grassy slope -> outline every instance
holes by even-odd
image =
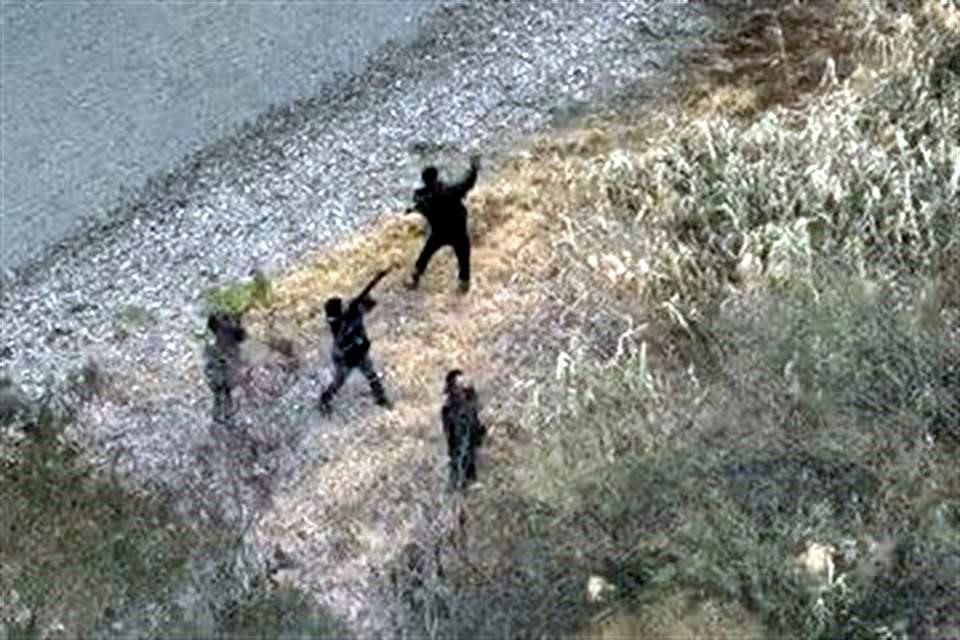
[[[346,456],[316,469],[302,491],[282,498],[264,533],[296,548],[296,532],[320,540],[314,573],[350,581],[358,567],[385,562],[411,536],[426,546],[450,533],[437,499],[442,480],[436,417],[442,372],[454,365],[467,369],[480,384],[495,439],[484,460],[484,484],[467,498],[470,537],[453,562],[454,578],[436,593],[453,606],[451,617],[410,633],[559,633],[580,624],[601,607],[584,605],[584,584],[590,572],[606,575],[640,617],[616,617],[613,632],[715,636],[867,634],[900,624],[929,631],[951,615],[936,562],[956,554],[956,480],[946,448],[956,411],[949,340],[918,328],[918,317],[941,329],[953,323],[955,246],[956,94],[955,77],[937,103],[931,92],[945,69],[956,18],[925,7],[910,21],[854,4],[838,23],[799,7],[781,11],[782,50],[769,17],[753,20],[706,64],[709,80],[659,117],[624,113],[533,144],[487,175],[470,202],[477,238],[477,287],[467,300],[452,294],[450,256],[435,263],[423,293],[410,295],[388,282],[372,330],[400,407],[392,414],[369,413],[355,425],[357,444]],[[419,242],[412,223],[396,219],[384,222],[335,255],[325,254],[276,285],[278,309],[316,335],[310,309],[329,292],[354,289],[379,265],[408,263]],[[834,545],[844,578],[821,590],[789,563],[810,542]],[[904,313],[893,316],[883,303],[920,282],[930,286],[923,305],[903,295]],[[825,66],[830,53],[843,83],[810,96]],[[911,603],[904,594],[912,588],[925,595]],[[315,579],[315,590],[337,583]]]
[[[110,622],[128,606],[150,596],[161,595],[183,578],[190,555],[215,542],[216,536],[176,521],[168,499],[129,490],[110,479],[93,477],[76,449],[61,439],[63,418],[46,411],[33,422],[30,436],[18,444],[19,459],[5,459],[0,470],[0,507],[4,515],[0,548],[2,603],[0,622],[28,637],[60,628],[67,632],[89,634],[98,623]]]
[[[924,7],[910,23],[853,3],[839,21],[793,7],[779,13],[783,48],[769,17],[749,21],[737,36],[699,61],[700,77],[654,110],[595,118],[576,130],[537,141],[487,172],[471,199],[477,281],[467,299],[453,293],[453,256],[439,255],[418,294],[402,291],[397,273],[384,282],[370,329],[398,406],[389,414],[361,405],[344,455],[313,470],[261,520],[259,535],[314,559],[299,580],[319,594],[358,579],[365,566],[392,562],[402,540],[447,540],[450,524],[442,505],[442,453],[437,422],[441,376],[452,365],[466,369],[480,388],[493,437],[482,462],[483,483],[467,496],[468,538],[458,553],[447,552],[449,580],[433,593],[447,603],[451,615],[432,626],[420,616],[405,622],[410,636],[563,634],[577,628],[585,636],[782,637],[879,637],[879,629],[905,626],[943,635],[955,601],[947,580],[958,552],[958,481],[948,447],[957,425],[955,358],[942,332],[957,325],[956,226],[943,222],[956,205],[958,91],[955,76],[937,103],[931,92],[952,67],[944,39],[957,38],[957,17]],[[394,218],[272,283],[272,319],[311,343],[327,338],[315,311],[327,294],[354,290],[380,265],[407,267],[418,249],[417,220]],[[847,549],[836,580],[824,589],[791,568],[789,560],[811,541]],[[597,605],[584,602],[585,579],[594,573],[617,585],[617,596]],[[843,83],[812,95],[830,53]],[[48,551],[87,548],[58,535],[44,534]],[[139,582],[121,571],[103,582],[126,590]],[[6,544],[3,557],[43,556]],[[888,300],[904,300],[904,313],[890,314]],[[894,295],[920,283],[925,296]],[[23,506],[14,486],[3,499]],[[255,330],[270,331],[266,314]],[[64,523],[80,521],[63,510]],[[854,72],[857,59],[872,63]]]

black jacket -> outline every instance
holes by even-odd
[[[363,360],[369,352],[371,344],[365,330],[363,314],[375,304],[372,299],[351,301],[342,315],[337,317],[328,317],[327,321],[334,338],[334,360],[349,366],[355,366]]]
[[[436,233],[443,233],[460,232],[466,230],[467,212],[463,200],[476,183],[478,175],[478,167],[471,167],[466,174],[460,181],[450,184],[438,179],[433,185],[420,187],[414,191],[413,199],[414,203],[413,209],[424,215],[429,223],[432,231]]]

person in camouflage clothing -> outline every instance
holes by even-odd
[[[242,369],[240,347],[247,338],[247,332],[243,327],[240,315],[221,312],[215,312],[208,315],[207,327],[214,337],[214,342],[205,344],[204,355],[204,371],[207,383],[213,394],[213,420],[220,423],[231,424],[234,416],[234,409],[232,391],[241,381]]]
[[[383,270],[367,285],[361,293],[350,301],[344,310],[342,300],[338,297],[330,297],[325,304],[326,320],[333,336],[332,360],[334,365],[333,381],[323,390],[319,403],[320,410],[325,414],[329,413],[332,399],[346,381],[353,369],[359,369],[368,381],[375,400],[377,404],[389,408],[391,404],[369,354],[371,344],[365,330],[363,319],[364,315],[375,307],[376,301],[369,295],[375,285],[387,274],[389,270]]]

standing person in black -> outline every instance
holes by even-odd
[[[486,428],[479,419],[479,406],[477,394],[473,386],[460,382],[463,372],[459,369],[454,369],[447,372],[445,389],[446,399],[441,411],[441,421],[447,444],[449,463],[449,483],[451,488],[457,491],[462,491],[477,478],[476,463],[477,449],[482,446],[487,433]]]
[[[359,368],[368,381],[377,404],[389,408],[391,404],[387,397],[382,383],[369,356],[369,352],[371,344],[364,327],[363,316],[375,307],[376,302],[369,294],[376,285],[390,270],[386,269],[378,273],[359,295],[352,299],[344,310],[342,300],[338,297],[330,297],[325,304],[326,320],[333,336],[332,360],[335,368],[333,381],[322,392],[319,404],[320,412],[329,413],[332,399],[342,386],[354,368]]]
[[[407,213],[416,211],[425,216],[428,222],[428,233],[426,242],[415,264],[411,279],[406,285],[410,289],[415,289],[430,260],[439,249],[448,245],[454,249],[458,264],[459,291],[466,294],[470,285],[470,242],[467,220],[467,212],[463,199],[475,185],[480,167],[480,156],[472,156],[468,173],[459,182],[448,184],[439,179],[439,172],[435,166],[427,166],[421,173],[423,186],[414,191],[414,206],[407,209]]]

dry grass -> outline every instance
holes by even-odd
[[[876,223],[908,201],[895,190],[880,200],[860,197],[875,173],[847,171],[854,158],[872,157],[897,181],[921,175],[924,161],[948,180],[960,164],[955,147],[923,145],[957,123],[955,110],[932,111],[924,101],[904,105],[905,122],[861,132],[858,118],[886,116],[880,97],[917,95],[903,70],[930,64],[929,52],[960,33],[958,16],[925,2],[908,23],[867,4],[846,3],[839,19],[820,5],[787,5],[744,22],[732,35],[694,61],[688,85],[641,111],[588,120],[577,130],[531,140],[484,174],[468,202],[474,241],[472,290],[466,298],[456,293],[452,252],[438,253],[416,293],[400,287],[422,243],[421,220],[397,215],[383,218],[341,246],[317,254],[271,283],[270,304],[249,313],[254,334],[292,336],[302,348],[325,349],[330,340],[320,312],[327,296],[355,293],[379,268],[396,268],[374,293],[380,304],[368,321],[376,361],[384,368],[396,409],[338,415],[320,427],[339,455],[308,471],[260,520],[258,536],[310,561],[296,579],[342,614],[355,605],[353,586],[366,582],[365,568],[389,565],[405,541],[446,539],[453,522],[443,495],[443,454],[438,420],[443,374],[452,367],[465,369],[479,389],[492,439],[481,460],[481,485],[466,496],[470,536],[448,573],[463,609],[454,618],[466,628],[578,632],[578,637],[756,637],[783,620],[808,619],[806,610],[748,611],[737,603],[720,559],[739,553],[748,572],[778,559],[750,557],[756,539],[725,539],[707,523],[671,529],[693,558],[675,577],[685,587],[641,604],[642,615],[620,614],[596,627],[583,625],[593,610],[582,604],[582,578],[601,561],[633,552],[638,541],[607,535],[620,526],[637,535],[672,522],[647,522],[647,513],[722,518],[716,530],[755,533],[736,510],[712,512],[703,502],[716,487],[696,483],[721,462],[709,452],[688,468],[664,452],[688,423],[679,403],[693,416],[708,393],[692,373],[671,371],[679,345],[715,314],[717,302],[747,291],[766,293],[785,284],[811,286],[810,260],[832,254],[853,256],[856,267],[909,265],[935,257],[947,286],[931,292],[933,316],[960,299],[960,278],[949,260],[952,239],[922,232],[943,206],[912,206],[893,232]],[[808,229],[830,208],[825,190],[801,177],[824,158],[839,164],[852,197],[837,204],[827,225],[839,230],[815,241]],[[757,425],[745,400],[742,413],[717,411],[719,418],[765,434],[782,426]],[[817,411],[800,403],[790,418],[812,438],[828,438],[802,418]],[[872,262],[857,240],[888,248],[888,263]],[[596,506],[610,522],[599,529],[575,520]],[[927,154],[902,154],[900,140],[915,133]],[[941,495],[905,471],[910,495]],[[777,596],[807,606],[790,584]],[[342,391],[342,404],[361,391],[351,384]],[[718,429],[716,440],[750,434]],[[923,195],[944,191],[932,178]],[[519,575],[518,567],[541,570],[537,576]],[[859,68],[854,62],[867,56],[876,63]],[[810,524],[784,520],[783,530]]]
[[[549,248],[570,204],[584,198],[570,154],[588,155],[607,146],[608,140],[598,131],[572,133],[566,139],[535,143],[532,150],[508,159],[498,173],[484,175],[468,202],[471,217],[473,282],[469,296],[462,297],[454,291],[455,262],[449,249],[438,254],[422,280],[420,291],[409,293],[401,286],[423,241],[422,222],[411,215],[384,218],[345,244],[307,259],[304,265],[273,282],[273,302],[269,309],[251,311],[251,325],[262,333],[272,324],[282,326],[310,343],[328,342],[320,311],[327,296],[347,296],[358,290],[377,269],[391,267],[396,270],[373,292],[380,304],[368,321],[377,359],[382,361],[403,400],[417,406],[436,405],[438,384],[446,370],[458,365],[486,383],[494,382],[486,364],[497,360],[489,337],[544,305],[545,292],[537,284],[556,272],[556,254]]]
[[[795,106],[820,85],[831,59],[837,78],[843,80],[852,70],[850,64],[855,42],[845,24],[834,19],[836,8],[825,2],[771,4],[770,8],[758,10],[737,21],[729,33],[697,52],[693,58],[696,84],[690,92],[686,105],[692,114],[703,116],[718,112],[734,116],[751,116],[777,105]]]
[[[318,560],[300,578],[336,607],[338,584],[364,582],[357,566],[386,566],[405,540],[442,538],[449,534],[455,520],[442,504],[444,480],[438,417],[443,376],[454,366],[465,370],[482,395],[493,438],[483,464],[489,468],[497,458],[505,458],[508,441],[496,399],[504,387],[515,383],[506,367],[509,342],[492,340],[545,306],[545,294],[538,284],[552,269],[549,243],[551,219],[567,205],[570,181],[557,148],[551,145],[534,157],[511,158],[498,175],[486,174],[468,202],[473,238],[472,265],[475,275],[468,297],[455,292],[455,262],[450,251],[441,252],[431,264],[418,292],[407,292],[401,285],[422,242],[419,219],[397,216],[380,221],[347,244],[308,260],[301,268],[274,281],[272,308],[250,314],[254,333],[269,332],[270,322],[297,336],[300,344],[329,344],[329,336],[318,311],[327,295],[347,295],[360,288],[372,273],[387,266],[398,267],[374,292],[379,304],[367,321],[375,360],[385,369],[388,388],[396,403],[393,411],[368,413],[358,424],[336,423],[324,428],[345,435],[338,457],[311,470],[296,491],[279,497],[271,513],[262,518],[261,536]],[[342,391],[344,397],[366,391],[349,385]],[[551,194],[536,202],[531,194]]]
[[[612,364],[638,354],[641,341],[648,340],[651,356],[669,352],[673,334],[654,335],[665,326],[686,326],[695,313],[690,303],[702,301],[715,257],[698,270],[704,247],[678,242],[661,222],[698,198],[650,185],[664,184],[672,161],[721,132],[730,145],[757,126],[748,118],[775,107],[806,108],[832,58],[838,82],[852,74],[856,39],[822,14],[794,5],[749,22],[701,64],[701,72],[681,94],[651,106],[647,112],[594,121],[581,130],[534,140],[502,162],[497,173],[485,173],[468,202],[474,239],[474,287],[467,298],[453,292],[453,255],[443,252],[433,262],[419,292],[408,293],[399,286],[422,243],[421,222],[410,217],[389,216],[332,251],[322,252],[274,282],[271,312],[254,316],[254,323],[280,322],[313,345],[329,341],[317,312],[327,296],[354,292],[377,270],[391,265],[399,270],[382,283],[376,296],[381,304],[369,320],[375,357],[385,367],[398,408],[366,417],[344,455],[313,470],[301,489],[279,499],[262,533],[292,548],[304,548],[303,537],[322,539],[329,557],[313,567],[312,587],[321,591],[337,582],[323,573],[350,580],[349,565],[387,563],[406,537],[415,537],[423,519],[437,515],[421,506],[434,504],[443,478],[437,415],[443,372],[455,366],[466,369],[479,385],[495,440],[487,455],[484,486],[469,497],[472,558],[489,583],[510,564],[513,544],[525,537],[528,524],[514,497],[532,443],[561,439],[516,423],[515,414],[528,399],[537,404],[524,380],[543,380],[559,352],[574,366],[598,361]],[[741,635],[754,627],[753,619],[697,613],[682,617],[669,602],[660,609],[663,623],[620,622],[637,631],[712,634],[722,629]],[[563,481],[571,479],[560,460],[549,472]],[[823,97],[822,111],[844,108]],[[641,379],[635,389],[664,387]],[[885,39],[868,42],[874,51],[885,48]],[[790,130],[788,111],[783,111],[784,130]],[[341,534],[324,534],[336,522]],[[526,353],[522,358],[509,351],[511,345]],[[537,495],[537,480],[524,491]],[[824,90],[834,90],[833,79],[828,76]],[[512,389],[513,398],[503,399],[502,389]],[[316,546],[309,553],[324,556]]]
[[[765,637],[763,628],[742,608],[728,604],[705,600],[692,596],[676,595],[654,612],[642,616],[631,614],[618,614],[609,619],[591,625],[576,634],[576,640],[620,640],[629,638],[639,640],[670,638],[681,638],[687,640],[758,640]]]

